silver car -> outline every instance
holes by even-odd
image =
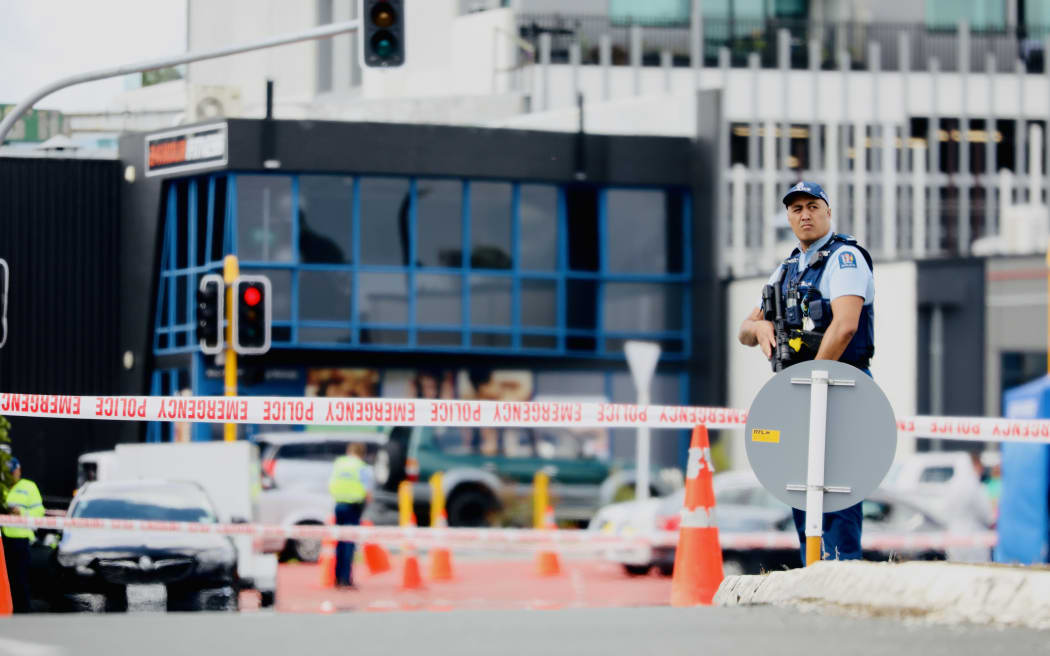
[[[334,459],[346,453],[347,445],[354,442],[364,442],[367,447],[366,462],[374,462],[375,454],[387,439],[387,434],[378,430],[358,430],[352,431],[262,433],[253,438],[260,448],[262,464],[262,491],[257,504],[261,523],[286,526],[301,525],[319,525],[331,522],[335,507],[326,488]],[[292,558],[307,562],[318,561],[321,545],[317,540],[285,540],[279,536],[264,539],[262,547],[266,553],[280,553],[283,558]]]

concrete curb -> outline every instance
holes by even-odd
[[[1018,567],[965,565],[939,562],[875,563],[856,561],[827,561],[806,568],[753,575],[725,577],[714,598],[714,604],[721,606],[772,605],[799,607],[866,616],[894,617],[940,624],[968,623],[1050,630],[1050,571]]]

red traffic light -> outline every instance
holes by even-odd
[[[253,307],[257,305],[262,299],[262,295],[258,288],[251,286],[253,287],[247,287],[243,293],[243,300],[248,306]]]

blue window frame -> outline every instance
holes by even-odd
[[[686,188],[587,187],[592,200],[577,203],[580,191],[563,186],[517,181],[309,174],[223,173],[170,181],[164,190],[165,219],[153,348],[157,355],[197,352],[195,292],[201,274],[221,271],[224,254],[238,254],[241,272],[267,274],[273,282],[273,348],[473,352],[621,359],[625,339],[660,341],[667,360],[682,360],[690,356],[691,198]],[[580,258],[569,248],[594,251]]]

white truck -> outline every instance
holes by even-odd
[[[215,508],[220,523],[250,523],[259,521],[257,502],[261,489],[259,457],[256,444],[245,441],[230,442],[200,442],[133,444],[118,444],[113,452],[94,452],[81,455],[78,464],[78,472],[91,471],[93,463],[97,463],[89,479],[113,481],[147,479],[160,479],[195,482],[204,489]],[[243,587],[258,589],[263,606],[273,605],[276,591],[277,557],[272,554],[264,554],[251,536],[233,536],[238,553],[238,572]]]

